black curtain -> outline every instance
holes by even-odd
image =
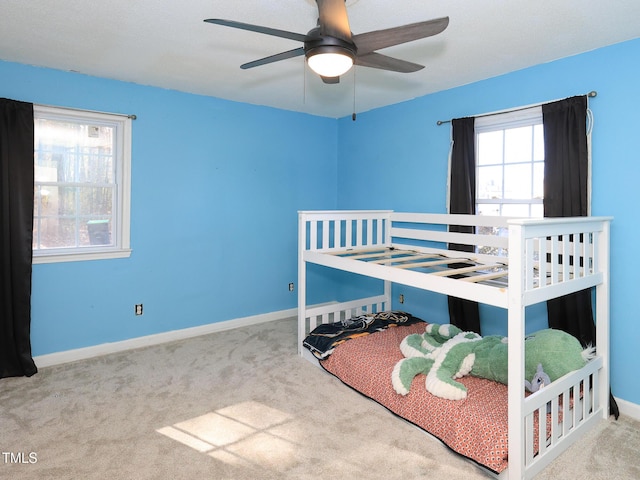
[[[32,104],[5,99],[0,99],[0,224],[2,228],[0,235],[0,378],[16,376],[30,376],[36,373],[37,369],[32,357],[30,337],[31,309],[32,238],[34,195],[34,128]]]
[[[449,213],[454,214],[475,214],[476,186],[475,147],[474,118],[452,119],[452,134],[453,144],[451,158],[450,198]],[[473,331],[480,334],[480,320],[478,303],[471,301],[448,296],[450,322],[465,331]],[[474,227],[460,226],[449,226],[449,231],[458,232],[473,233]],[[449,244],[448,249],[472,252],[474,246],[454,244]]]
[[[578,96],[542,105],[545,152],[544,177],[544,217],[584,216],[588,215],[588,173],[587,120],[587,96]],[[547,301],[549,327],[563,330],[578,338],[583,345],[595,345],[596,338],[592,304],[592,290],[586,290]],[[615,400],[611,397],[611,412],[617,418],[619,414]]]

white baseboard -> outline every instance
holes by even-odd
[[[617,405],[618,405],[621,416],[626,416],[634,419],[635,420],[640,421],[640,405],[624,400],[617,398],[615,398]]]
[[[210,324],[166,332],[109,343],[48,354],[35,356],[34,360],[38,368],[47,367],[95,357],[113,353],[185,339],[241,327],[249,326],[281,319],[297,316],[297,308],[285,310],[224,321]]]
[[[190,338],[242,327],[293,317],[297,315],[297,308],[290,309],[240,318],[156,334],[82,348],[42,355],[33,357],[38,368],[42,368],[91,358],[108,354]],[[640,405],[615,397],[621,415],[640,421]]]

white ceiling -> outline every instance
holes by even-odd
[[[348,72],[338,85],[326,85],[305,66],[303,56],[247,70],[240,70],[240,64],[301,46],[300,42],[204,23],[205,18],[223,18],[305,34],[316,25],[317,11],[315,0],[54,0],[0,0],[0,59],[137,83],[335,118],[351,115],[354,108],[354,73]],[[450,16],[449,27],[439,35],[383,50],[382,53],[427,66],[419,72],[404,74],[360,67],[355,68],[355,111],[361,112],[620,42],[640,37],[640,0],[346,0],[351,30],[356,34],[444,16]]]

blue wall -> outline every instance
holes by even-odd
[[[136,114],[133,126],[131,259],[34,265],[32,334],[33,354],[39,355],[296,307],[296,294],[288,292],[286,284],[296,280],[296,210],[305,209],[356,208],[386,208],[409,211],[445,212],[449,125],[437,126],[436,121],[544,102],[597,90],[598,96],[590,102],[596,119],[593,140],[593,215],[613,215],[611,276],[612,386],[615,396],[640,405],[640,383],[633,381],[635,365],[640,364],[640,325],[633,302],[636,291],[635,271],[640,263],[633,254],[634,237],[640,233],[631,199],[640,173],[635,114],[638,109],[637,80],[640,76],[640,39],[357,115],[356,123],[349,117],[335,120],[0,61],[0,96],[37,103]],[[447,322],[445,298],[400,287],[394,292],[406,295],[405,308],[432,321]],[[491,310],[482,321],[487,333],[500,328],[501,319]],[[143,317],[135,317],[132,308],[137,302],[146,305]]]
[[[297,210],[336,208],[337,124],[335,120],[52,70],[0,62],[0,96],[43,104],[136,114],[133,124],[131,234],[132,256],[126,259],[34,265],[33,273],[32,314],[32,348],[34,356],[296,307],[298,294],[288,291],[288,282],[297,282]],[[144,303],[144,316],[134,316],[135,303]]]
[[[634,299],[637,294],[637,272],[640,267],[638,256],[632,253],[639,231],[636,194],[640,177],[640,157],[637,140],[640,123],[636,118],[640,103],[637,89],[640,76],[640,40],[635,40],[457,88],[426,96],[415,100],[360,114],[355,123],[349,118],[339,119],[339,146],[338,207],[348,209],[387,208],[396,210],[446,212],[446,184],[450,129],[449,123],[437,127],[437,121],[518,107],[596,91],[598,95],[589,102],[595,118],[593,142],[592,214],[615,216],[612,228],[611,270],[611,306],[612,386],[614,395],[640,405],[640,382],[633,381],[636,366],[640,365],[640,323]],[[441,296],[426,294],[402,287],[395,287],[394,298],[404,292],[406,300],[403,308],[432,321],[446,321],[446,300]],[[507,318],[493,309],[483,309],[483,332],[494,333]],[[364,195],[362,188],[353,188],[360,180],[368,189]],[[530,317],[537,318],[538,309]]]

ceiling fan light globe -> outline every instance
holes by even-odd
[[[325,77],[338,77],[350,70],[354,62],[353,58],[343,53],[329,52],[331,53],[319,53],[309,56],[307,60],[310,68],[319,75]]]

